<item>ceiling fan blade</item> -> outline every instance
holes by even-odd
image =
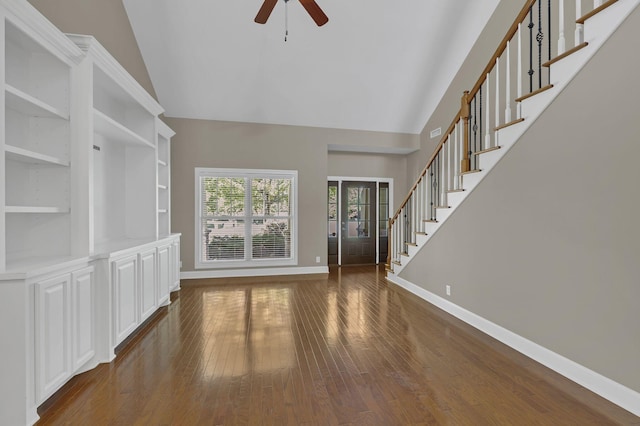
[[[316,0],[299,0],[302,5],[306,10],[318,26],[322,26],[328,22],[328,18],[315,1]]]
[[[265,0],[260,9],[254,20],[256,23],[265,24],[267,21],[278,0]]]

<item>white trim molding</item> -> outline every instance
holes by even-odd
[[[633,390],[548,349],[500,326],[441,297],[395,275],[389,275],[386,280],[401,287],[459,319],[510,347],[560,374],[630,412],[640,417],[640,393]]]
[[[319,267],[303,267],[281,268],[259,268],[212,270],[191,271],[181,272],[180,276],[181,280],[215,278],[255,277],[262,276],[293,275],[328,274],[330,269],[324,265]]]

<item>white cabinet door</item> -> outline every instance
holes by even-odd
[[[95,355],[94,314],[95,310],[94,303],[94,267],[87,268],[73,272],[71,276],[72,324],[72,367],[75,372],[78,369]]]
[[[135,330],[138,324],[138,298],[137,285],[138,281],[137,272],[137,255],[112,262],[112,283],[114,294],[114,338],[117,344],[121,343],[131,332]]]
[[[67,274],[53,278],[35,284],[35,302],[36,340],[35,352],[36,366],[36,378],[37,400],[40,402],[44,400],[69,378],[71,374],[70,357],[71,348],[70,337],[70,311],[69,307],[70,301],[70,275]]]
[[[141,309],[141,322],[150,316],[156,309],[156,273],[157,269],[156,262],[156,250],[154,249],[144,252],[139,255],[140,269],[141,300],[142,304]]]
[[[158,247],[158,304],[162,306],[168,304],[169,300],[169,295],[171,271],[171,266],[170,245]]]

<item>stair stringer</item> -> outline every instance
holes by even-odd
[[[466,174],[462,178],[462,187],[465,191],[448,194],[448,209],[439,209],[437,213],[437,222],[431,222],[425,223],[426,234],[416,238],[416,246],[410,246],[407,253],[402,256],[401,265],[393,264],[387,272],[387,278],[393,282],[397,281],[399,274],[412,260],[438,231],[452,214],[463,204],[465,200],[474,189],[517,142],[589,61],[630,15],[640,4],[640,0],[620,0],[587,20],[584,25],[584,41],[589,44],[584,48],[551,65],[550,70],[552,88],[522,101],[521,106],[523,121],[496,131],[497,144],[502,148],[480,154],[479,163],[480,171]]]

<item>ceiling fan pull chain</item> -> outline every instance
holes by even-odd
[[[288,33],[288,0],[285,0],[285,37],[284,41],[286,42],[287,41]]]

